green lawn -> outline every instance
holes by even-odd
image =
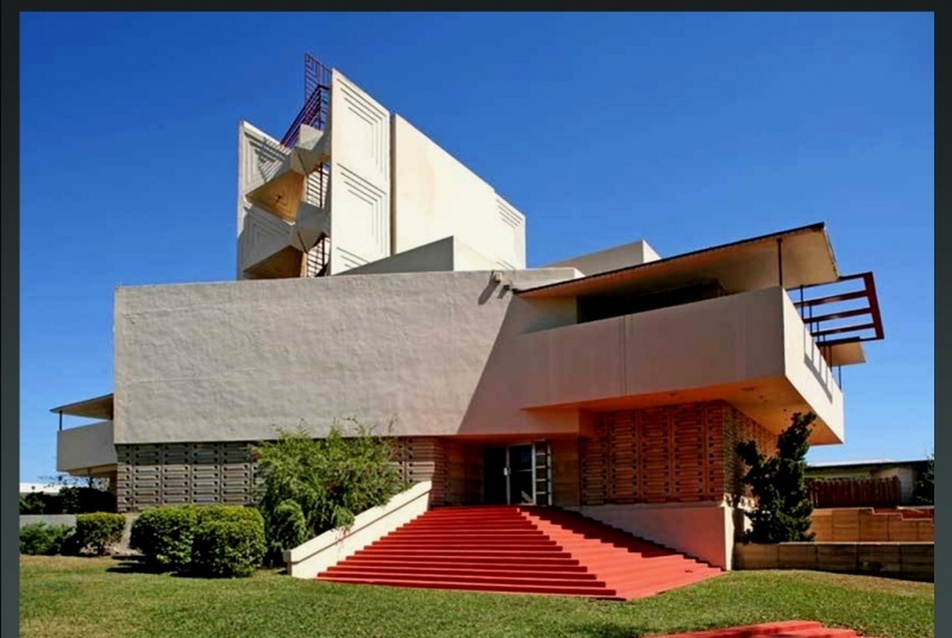
[[[698,585],[628,603],[566,598],[349,586],[298,580],[272,572],[261,572],[249,579],[217,581],[138,573],[114,558],[23,557],[20,561],[20,608],[21,636],[33,638],[140,637],[236,638],[413,637],[628,637],[786,619],[814,619],[831,626],[849,627],[867,635],[891,638],[933,638],[934,585],[868,577],[789,571],[734,572]]]

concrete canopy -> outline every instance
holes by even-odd
[[[520,296],[534,298],[550,298],[600,294],[650,292],[708,281],[718,281],[730,294],[780,285],[778,254],[782,256],[783,284],[785,288],[835,282],[839,276],[832,249],[823,222],[811,225],[691,252],[556,284],[519,291]]]
[[[109,420],[113,418],[113,402],[114,397],[112,393],[105,395],[56,407],[50,410],[51,412],[80,417]]]

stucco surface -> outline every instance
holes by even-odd
[[[781,301],[785,328],[784,359],[785,373],[790,382],[804,400],[830,430],[825,438],[825,442],[845,443],[843,394],[836,381],[833,371],[826,363],[820,351],[789,297],[783,293]]]
[[[449,236],[454,236],[497,267],[513,269],[525,268],[525,217],[495,192],[491,186],[404,119],[396,114],[393,118],[394,169],[394,250],[400,252]]]
[[[577,508],[582,514],[640,537],[666,546],[725,569],[731,569],[735,532],[734,509],[718,503],[699,503],[695,504],[672,504],[650,505],[644,504],[585,506]]]
[[[522,376],[537,379],[536,383],[521,385],[526,406],[546,406],[721,385],[751,379],[783,376],[783,325],[776,291],[763,290],[674,307],[575,325],[524,335],[519,338],[520,360],[524,362]]]
[[[790,300],[781,288],[774,287],[683,305],[519,335],[516,341],[520,402],[525,408],[573,408],[604,409],[722,399],[736,406],[769,429],[778,431],[788,425],[791,412],[813,410],[821,420],[811,441],[818,444],[839,442],[844,429],[842,395],[812,342]],[[808,364],[804,357],[813,347],[815,358]]]
[[[547,420],[521,411],[518,385],[512,377],[519,355],[512,345],[515,335],[574,322],[574,304],[567,300],[532,302],[516,298],[488,272],[438,272],[125,288],[117,290],[115,314],[115,418],[117,443],[253,440],[274,436],[275,428],[293,428],[303,423],[319,436],[335,418],[352,416],[381,425],[396,418],[394,434],[419,435],[508,432]],[[574,269],[545,269],[507,274],[515,286],[527,286],[574,277]],[[561,413],[553,427],[577,431],[577,417]]]
[[[482,270],[491,270],[496,268],[496,264],[464,244],[454,237],[447,237],[352,269],[340,274],[370,274],[447,271]]]
[[[594,275],[617,269],[641,264],[659,260],[661,258],[647,242],[641,240],[631,243],[563,260],[548,265],[548,267],[574,267],[588,276]]]
[[[57,432],[57,472],[82,470],[107,465],[113,465],[117,463],[117,455],[114,443],[114,421],[101,421],[93,424],[61,430]]]

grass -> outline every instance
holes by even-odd
[[[788,619],[818,620],[830,626],[848,627],[866,635],[887,638],[933,638],[934,585],[871,577],[795,571],[762,571],[734,572],[694,586],[627,603],[568,598],[352,586],[299,580],[264,570],[245,580],[207,580],[143,573],[115,559],[23,556],[20,560],[20,635],[29,638],[144,637],[233,638],[244,635],[259,638],[482,637],[591,637],[620,638]]]

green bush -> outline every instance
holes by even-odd
[[[301,538],[297,530],[304,518],[304,539],[317,536],[328,530],[350,525],[357,514],[386,502],[406,487],[393,463],[392,439],[378,435],[372,428],[353,421],[354,429],[345,436],[339,424],[335,422],[325,438],[315,439],[302,429],[297,432],[279,431],[279,440],[254,446],[253,450],[263,482],[258,506],[265,520],[270,559],[278,550]],[[291,510],[290,502],[297,503],[301,516]]]
[[[259,511],[252,507],[248,507],[236,505],[230,505],[217,504],[197,507],[197,524],[200,524],[211,521],[250,521],[254,523],[261,521],[262,517]]]
[[[130,546],[143,554],[146,563],[155,568],[180,572],[190,570],[199,575],[219,576],[246,575],[247,568],[253,570],[262,562],[260,558],[255,559],[254,544],[242,539],[242,533],[233,530],[260,527],[263,535],[264,524],[261,514],[254,508],[231,505],[180,505],[158,507],[144,511],[133,523],[130,538]],[[218,542],[235,543],[235,547],[217,546]],[[199,530],[204,530],[201,543],[197,542]],[[197,557],[199,564],[193,562]]]
[[[934,505],[934,452],[923,465],[919,472],[914,485],[913,494],[913,504],[922,505]]]
[[[69,525],[49,525],[43,522],[38,522],[23,526],[19,531],[20,547],[20,554],[37,555],[54,555],[63,553],[74,533],[74,528]]]
[[[192,551],[191,570],[197,575],[211,577],[248,577],[262,564],[266,549],[264,521],[260,513],[250,508],[240,508],[257,515],[253,517],[244,514],[219,516],[213,515],[202,517],[195,530]]]
[[[130,546],[143,554],[146,563],[155,568],[177,570],[181,570],[187,567],[191,559],[193,536],[198,516],[199,507],[190,505],[166,506],[146,510],[140,514],[133,523],[130,535]]]
[[[90,487],[66,486],[61,489],[58,495],[61,500],[63,513],[71,514],[98,513],[115,513],[117,509],[116,497],[111,492]]]
[[[741,481],[750,488],[757,501],[756,509],[750,513],[752,528],[743,535],[744,542],[764,543],[797,542],[808,542],[814,539],[815,534],[810,531],[812,506],[805,478],[806,468],[805,458],[810,446],[809,439],[816,416],[812,413],[794,413],[789,427],[779,434],[775,456],[766,457],[758,450],[755,441],[742,442],[737,445],[736,451],[748,469]]]
[[[272,513],[270,520],[270,527],[266,525],[266,533],[268,545],[267,560],[272,564],[277,564],[283,560],[283,551],[296,547],[307,540],[307,529],[306,520],[301,506],[293,500],[288,500],[279,504]]]
[[[126,524],[126,519],[124,515],[116,513],[98,512],[99,513],[81,514],[76,516],[75,546],[78,551],[90,551],[97,555],[104,555],[109,548],[120,541]]]
[[[113,513],[117,511],[115,495],[108,491],[90,487],[65,486],[57,493],[49,493],[35,492],[20,496],[19,503],[20,514],[76,514],[106,512]]]
[[[46,514],[47,505],[42,493],[31,492],[31,493],[20,495],[19,500],[19,512],[21,515]]]

